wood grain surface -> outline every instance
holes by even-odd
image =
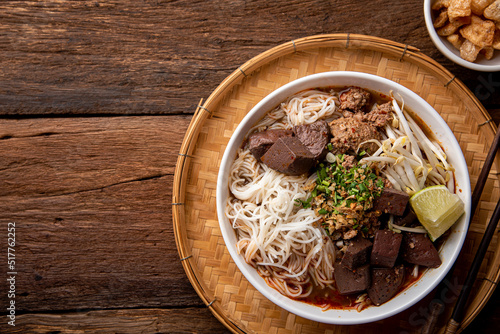
[[[500,121],[500,74],[467,70],[451,63],[432,44],[425,27],[421,0],[401,1],[315,1],[311,0],[155,1],[74,1],[0,1],[0,263],[7,262],[7,223],[16,222],[16,327],[7,326],[8,288],[6,266],[0,265],[0,332],[37,333],[226,333],[227,329],[210,313],[191,286],[180,263],[174,240],[171,212],[173,173],[182,139],[200,98],[207,98],[223,79],[252,57],[284,42],[310,35],[326,33],[353,33],[373,35],[416,47],[443,65],[464,82],[486,107],[496,122]],[[491,332],[500,326],[499,291],[465,333]]]
[[[500,75],[476,72],[464,69],[446,59],[433,45],[425,29],[422,1],[314,1],[310,0],[272,1],[190,1],[143,1],[0,1],[0,52],[2,68],[0,76],[0,114],[14,116],[22,115],[167,114],[192,113],[200,97],[206,98],[226,76],[249,59],[270,48],[293,39],[317,34],[342,32],[364,34],[391,39],[397,42],[414,46],[443,64],[480,95],[486,105],[498,105],[500,100],[494,92],[499,89]]]

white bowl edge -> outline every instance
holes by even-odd
[[[255,288],[274,303],[286,310],[295,314],[311,320],[325,323],[345,325],[367,323],[383,319],[396,314],[412,306],[434,289],[445,276],[457,258],[466,236],[470,212],[470,181],[466,162],[462,154],[448,154],[451,163],[456,169],[456,182],[461,190],[458,194],[464,202],[466,207],[466,213],[452,228],[452,232],[440,250],[443,263],[438,269],[429,269],[418,281],[401,293],[394,297],[389,301],[378,307],[372,306],[360,312],[353,310],[331,310],[323,311],[318,307],[287,298],[266,284],[253,267],[247,264],[235,248],[236,240],[236,235],[224,213],[225,202],[229,193],[228,186],[228,171],[237,151],[227,149],[241,144],[249,128],[254,124],[267,112],[291,95],[307,88],[335,86],[358,86],[382,93],[388,94],[391,89],[402,95],[406,104],[429,126],[443,146],[447,153],[457,151],[462,152],[458,142],[444,120],[428,103],[413,92],[401,85],[382,77],[358,72],[340,71],[314,74],[293,81],[279,88],[255,105],[239,124],[228,144],[221,162],[217,183],[217,213],[223,237],[231,256],[242,273]],[[425,113],[421,115],[419,110],[415,110],[416,104],[425,109]]]

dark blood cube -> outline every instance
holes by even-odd
[[[315,157],[299,139],[295,137],[282,137],[277,140],[261,158],[262,162],[273,169],[288,175],[299,175],[309,171],[315,162]]]
[[[264,131],[252,133],[248,138],[248,143],[249,149],[256,159],[260,161],[261,158],[267,151],[279,138],[284,137],[289,137],[293,136],[293,131],[284,129],[272,129]]]
[[[397,217],[395,217],[394,224],[401,226],[405,226],[410,227],[414,225],[414,223],[418,223],[416,214],[411,210],[407,208],[407,209],[403,216]]]
[[[409,195],[405,192],[396,189],[390,188],[384,188],[380,196],[374,200],[373,205],[373,210],[395,215],[400,216],[404,214],[407,205],[409,200]]]
[[[353,270],[348,268],[339,263],[334,264],[334,277],[340,294],[345,295],[357,293],[361,292],[367,289],[370,285],[370,269],[369,265],[365,265],[357,268]]]
[[[341,264],[351,269],[354,269],[368,262],[370,251],[372,248],[372,242],[367,239],[363,238],[355,238],[348,247],[341,261]]]
[[[394,265],[398,256],[401,244],[403,237],[401,233],[396,233],[389,230],[378,230],[375,234],[372,252],[370,261],[373,266],[390,268],[394,267]]]
[[[402,284],[404,279],[405,273],[404,265],[400,265],[393,268],[372,268],[371,272],[372,280],[371,286],[368,289],[368,295],[371,300],[374,304],[378,306],[392,298],[399,290]]]
[[[435,247],[431,241],[425,233],[405,233],[403,238],[402,249],[402,256],[404,260],[410,263],[429,267],[433,268],[437,268],[441,265],[441,261],[438,253]]]

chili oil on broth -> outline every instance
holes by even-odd
[[[361,298],[366,297],[363,294],[341,295],[338,291],[331,288],[325,288],[313,287],[312,293],[308,297],[302,298],[290,298],[297,301],[318,307],[325,311],[332,309],[333,310],[352,310],[361,311],[365,308],[370,306],[377,307],[370,303],[363,304],[357,301]],[[419,267],[417,275],[413,274],[413,268],[405,267],[405,276],[404,281],[393,298],[410,287],[422,277],[428,269],[426,268]]]

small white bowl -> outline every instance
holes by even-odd
[[[500,71],[500,50],[496,50],[492,59],[488,60],[481,54],[479,54],[477,60],[474,62],[470,62],[460,57],[460,51],[453,46],[446,38],[438,35],[433,25],[435,17],[430,5],[437,0],[424,0],[424,14],[426,26],[431,39],[437,48],[449,59],[457,64],[470,69],[478,71],[491,72]]]
[[[434,289],[445,276],[457,258],[466,236],[470,212],[470,184],[467,166],[460,147],[453,133],[442,118],[427,102],[410,90],[388,79],[365,73],[340,71],[320,73],[304,77],[286,84],[263,99],[246,115],[233,134],[227,146],[220,166],[217,183],[217,211],[220,228],[225,242],[230,254],[240,270],[250,283],[267,298],[280,307],[299,316],[318,322],[343,325],[368,323],[392,316],[412,306]],[[235,232],[224,212],[226,202],[229,193],[228,184],[228,174],[236,153],[249,129],[267,112],[275,107],[291,95],[306,89],[329,86],[357,86],[388,95],[391,90],[401,94],[406,106],[415,112],[429,127],[443,147],[451,163],[456,169],[456,182],[460,191],[456,191],[465,204],[466,213],[452,228],[452,232],[439,250],[442,263],[440,267],[427,270],[419,280],[387,302],[379,306],[371,306],[360,312],[353,310],[341,310],[335,309],[324,311],[319,307],[287,298],[268,285],[252,266],[246,263],[242,255],[238,254],[235,246],[237,241]]]

